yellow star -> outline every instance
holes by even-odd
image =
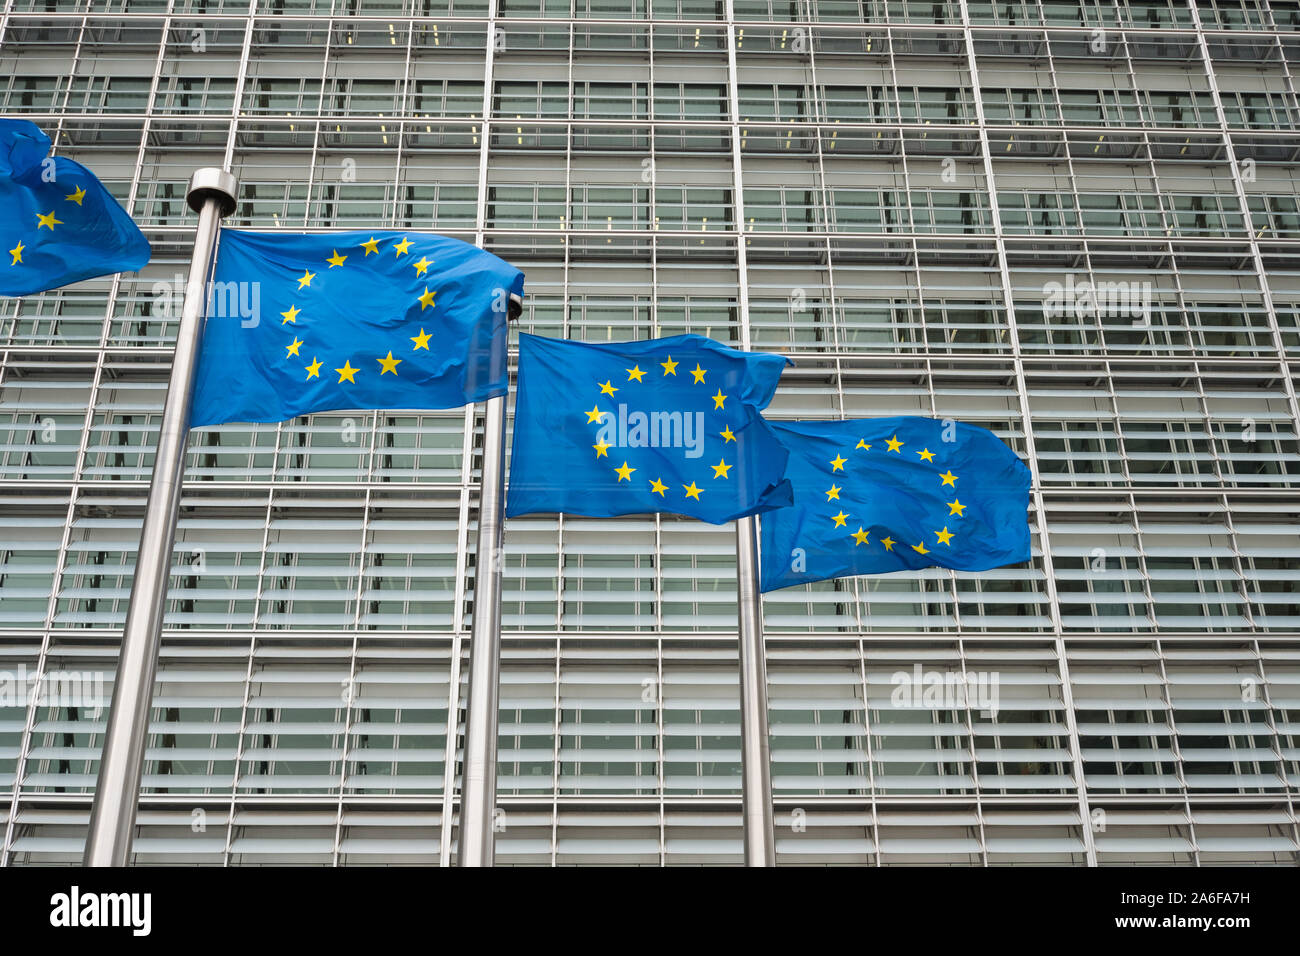
[[[839,500],[839,492],[843,489],[833,483],[830,489],[826,493],[828,502],[831,500]]]
[[[327,259],[330,267],[342,266],[346,260],[347,256],[339,254],[335,248],[332,256]]]
[[[904,443],[896,439],[896,433],[895,436],[887,440],[888,450],[893,452],[900,453],[900,448]]]
[[[935,532],[939,542],[950,546],[950,541],[954,534],[948,531],[945,525],[943,530],[939,532]]]
[[[950,485],[955,487],[955,481],[957,480],[957,476],[953,475],[950,470],[940,476],[942,479],[942,484],[946,486]]]
[[[959,499],[955,499],[954,502],[948,503],[948,507],[950,508],[950,515],[956,514],[959,517],[964,517],[964,509],[966,506],[960,503]]]
[[[608,380],[600,386],[601,393],[612,396],[619,388],[612,386],[611,381]]]
[[[303,276],[298,279],[298,285],[300,291],[304,286],[309,287],[313,278],[315,277],[315,274],[309,272],[306,269]]]
[[[403,254],[408,253],[410,244],[409,240],[404,237],[400,242],[395,244],[394,247],[397,257],[399,257]]]
[[[888,536],[881,540],[882,546],[883,544],[887,551],[892,551],[892,547],[896,542],[892,538]]]
[[[49,227],[52,232],[55,225],[64,223],[56,219],[53,210],[50,213],[43,215],[38,214],[38,229],[44,226]]]
[[[837,455],[837,457],[830,462],[833,471],[843,471],[843,465],[846,459]]]
[[[432,264],[426,257],[422,257],[422,259],[412,264],[416,271],[417,275],[423,275],[426,273],[428,266]]]
[[[323,364],[315,357],[313,357],[313,363],[305,368],[308,374],[307,376],[308,380],[312,378],[319,377],[319,371]]]
[[[381,365],[381,376],[390,372],[396,376],[397,372],[396,366],[404,360],[394,359],[390,350],[385,358],[376,359]]]
[[[291,323],[296,324],[296,316],[302,311],[293,306],[291,306],[290,310],[279,313],[284,317],[281,324]]]
[[[419,298],[418,300],[421,304],[421,311],[430,306],[434,306],[434,301],[435,293],[428,290],[426,285],[424,292]]]
[[[723,409],[726,396],[719,389],[716,395],[712,397],[715,403],[715,410]]]
[[[598,443],[592,446],[596,451],[597,457],[607,457],[607,449],[612,446],[601,439]]]
[[[630,484],[630,476],[637,469],[628,467],[626,460],[621,468],[615,469],[616,472],[619,476],[619,481],[627,480]]]
[[[422,349],[429,350],[429,341],[431,337],[431,333],[426,333],[421,326],[419,334],[411,339],[415,344],[413,350],[417,350]]]
[[[929,553],[928,549],[926,549],[923,543],[917,545],[913,545],[912,549],[918,553],[923,555]]]
[[[694,377],[694,383],[703,383],[706,372],[706,370],[703,370],[697,362],[696,369],[692,370],[692,374]]]
[[[652,493],[658,493],[664,498],[667,485],[662,483],[659,479],[652,479],[651,481],[652,489],[651,487]]]
[[[870,450],[871,444],[865,442],[865,439],[858,441],[856,448],[866,450]]]
[[[628,381],[634,380],[638,382],[641,382],[645,372],[639,369],[639,365],[627,370],[628,374]]]
[[[853,535],[856,541],[855,547],[868,542],[869,533],[865,532],[861,525]]]
[[[587,423],[589,424],[594,422],[599,423],[602,419],[605,412],[600,410],[597,406],[593,406],[592,410],[585,412],[587,416]]]
[[[715,473],[713,477],[716,478],[720,477],[725,478],[729,477],[728,472],[732,465],[725,463],[725,460],[720,458],[720,461],[717,465],[711,466],[714,470]]]
[[[664,375],[676,375],[676,367],[678,363],[670,358],[672,356],[668,356],[667,361],[660,363],[664,370]]]
[[[86,195],[86,190],[79,186],[73,192],[65,197],[65,200],[75,202],[80,206]]]
[[[299,348],[304,342],[296,337],[291,345],[287,346],[287,353],[286,358],[291,355],[294,356],[299,356]]]
[[[373,236],[367,241],[362,243],[361,245],[365,250],[365,256],[368,256],[369,254],[378,252],[378,241]]]
[[[689,485],[683,486],[685,493],[688,498],[693,498],[698,501],[702,490],[696,486],[694,482]]]
[[[837,515],[831,517],[835,523],[835,527],[841,527],[845,526],[845,521],[849,515],[848,515],[842,511]]]
[[[736,441],[735,435],[730,429],[728,424],[719,435],[724,439],[724,443]]]
[[[933,462],[934,454],[927,449],[925,449],[916,453],[921,459],[928,462]]]
[[[11,265],[23,263],[22,254],[25,247],[20,240],[14,249],[8,250],[12,257]]]
[[[345,362],[345,367],[334,369],[340,374],[339,383],[345,380],[355,384],[354,376],[359,369],[350,367],[350,359]]]

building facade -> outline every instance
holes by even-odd
[[[228,165],[241,180],[236,229],[427,229],[481,243],[528,273],[524,331],[601,342],[694,332],[792,357],[771,417],[947,416],[994,429],[1032,466],[1033,563],[979,574],[940,571],[848,579],[774,592],[764,598],[778,862],[813,864],[1295,864],[1300,857],[1300,473],[1296,381],[1300,350],[1300,5],[1294,0],[818,0],[8,0],[0,17],[0,113],[32,119],[109,185],[152,240],[155,260],[143,271],[2,303],[0,347],[0,863],[67,864],[80,858],[193,227],[183,194],[195,167]],[[274,425],[207,428],[192,437],[134,855],[138,864],[444,864],[454,860],[454,811],[471,616],[481,425],[474,408],[426,414],[331,413]],[[526,518],[507,523],[497,860],[515,864],[703,864],[741,861],[734,539],[731,529],[670,518]],[[899,692],[955,675],[996,679],[996,706]]]

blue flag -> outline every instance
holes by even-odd
[[[11,262],[0,261],[0,295],[19,296],[50,290],[88,278],[141,269],[149,261],[151,249],[141,230],[97,178],[81,164],[65,157],[47,158],[52,142],[40,128],[26,120],[0,119],[0,240]]]
[[[783,479],[787,454],[759,413],[770,401],[787,360],[779,355],[738,351],[696,334],[645,341],[595,345],[521,334],[519,366],[507,516],[559,512],[600,517],[657,512],[681,514],[716,524],[790,504],[790,485]]]
[[[435,409],[456,407],[506,393],[507,384],[507,322],[510,297],[522,295],[524,274],[494,255],[458,240],[415,232],[263,233],[224,230],[221,234],[194,391],[191,423],[193,427],[231,422],[276,422],[315,412],[339,409]]]
[[[963,423],[915,417],[772,423],[773,430],[791,452],[787,473],[794,488],[794,506],[765,517],[761,525],[762,591],[848,575],[885,573],[933,566],[975,571],[1028,561],[1031,555],[1027,513],[1031,474],[1012,450],[988,430]]]

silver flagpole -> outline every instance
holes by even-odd
[[[457,865],[475,867],[494,865],[495,810],[497,771],[499,683],[501,647],[501,585],[503,565],[506,395],[489,399],[485,404],[483,457],[478,518],[473,614],[458,836]],[[512,294],[508,306],[510,319],[522,312],[522,298]]]
[[[494,817],[496,796],[500,654],[501,572],[503,537],[504,457],[506,397],[489,398],[485,406],[482,476],[478,520],[474,596],[458,841],[458,866],[471,867],[492,866],[494,861]]]
[[[766,670],[758,576],[757,522],[753,516],[736,521],[741,744],[742,809],[745,866],[775,866],[775,853],[769,753]],[[737,53],[742,32],[737,32],[734,0],[725,0],[729,108],[732,116],[740,115]],[[748,294],[747,239],[742,236],[737,239],[739,347],[746,351],[751,347]],[[734,217],[743,233],[745,219],[742,145],[739,124],[731,127]]]
[[[221,219],[235,210],[237,182],[233,174],[218,168],[201,168],[193,174],[186,200],[199,217],[138,552],[83,859],[85,866],[126,866],[130,855],[138,804],[167,585],[169,581],[190,415],[192,386],[207,299],[208,278]]]
[[[776,866],[770,763],[767,685],[761,603],[757,570],[758,564],[757,524],[753,516],[736,521],[739,642],[741,760],[744,861],[746,866]]]

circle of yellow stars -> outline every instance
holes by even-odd
[[[372,254],[383,255],[385,250],[380,248],[382,240],[372,237],[354,247],[345,247],[343,254],[335,247],[326,259],[326,269],[344,268],[349,258],[356,258],[356,248],[363,250],[360,257],[364,260]],[[298,318],[305,312],[295,302],[285,311],[279,313],[282,317],[281,326],[295,325],[293,341],[286,345],[285,361],[291,358],[301,359],[306,357],[300,350],[306,342],[297,335]],[[405,359],[395,357],[390,349],[386,355],[375,359],[380,377],[387,374],[399,376],[398,367]],[[345,361],[344,366],[333,370],[338,376],[336,384],[348,383],[357,384],[357,374],[368,374],[363,367],[352,367],[349,356]],[[422,350],[428,351],[432,334],[421,325],[418,335],[409,337],[412,353]],[[297,278],[297,293],[310,293],[313,289],[312,283],[320,274],[305,267],[303,275]],[[306,374],[304,381],[319,379],[325,364],[314,354],[311,363],[302,367]],[[426,284],[417,299],[422,315],[427,308],[436,308],[435,297],[437,291],[431,291]],[[399,258],[410,253],[411,241],[404,236],[386,248]],[[410,263],[417,276],[425,276],[434,261],[422,256],[419,260],[411,259]]]
[[[644,370],[637,364],[625,370],[627,377],[619,386],[613,385],[613,377],[596,383],[601,395],[612,397],[630,382],[641,384],[647,374],[654,375],[653,365],[657,363],[661,369],[660,378],[677,377],[680,363],[668,355],[664,362],[652,363],[650,369]],[[725,461],[725,449],[717,465],[707,465],[713,470],[712,480],[729,479],[729,471],[735,465]],[[657,494],[666,500],[670,487],[660,477],[643,479],[648,482],[650,493]],[[693,482],[680,486],[685,498],[702,501],[701,496],[709,489]],[[692,376],[692,385],[706,385],[709,371],[696,362],[694,369],[681,371]],[[618,476],[618,481],[632,483],[632,475],[639,470],[624,460],[620,466],[613,469]],[[600,409],[598,403],[586,412],[586,424],[600,424],[605,416],[614,413]],[[728,397],[719,387],[711,397],[714,404],[713,411],[724,411]],[[608,449],[614,447],[599,438],[593,446],[596,458],[608,458]],[[727,423],[717,434],[723,439],[723,446],[738,440]]]
[[[852,517],[839,503],[842,487],[834,482],[835,473],[844,471],[851,458],[837,452],[836,457],[828,461],[832,475],[831,487],[825,491],[826,503],[837,502],[838,513],[829,516],[834,528],[843,528],[848,536],[855,540],[855,548],[872,544],[869,533],[860,523],[854,532],[848,519]],[[956,491],[956,483],[960,478],[948,469],[936,476],[941,481],[941,488],[952,488],[953,500],[946,503],[949,510],[948,518],[962,519],[967,506],[960,501]],[[933,531],[935,539],[928,548],[925,540],[907,546],[920,555],[927,555],[940,545],[950,548],[957,531],[946,523],[941,530]],[[907,443],[899,439],[896,433],[886,440],[880,452],[887,456],[893,454],[905,457],[904,447]],[[927,446],[919,450],[912,450],[920,462],[934,464],[935,454]],[[870,452],[874,446],[862,438],[849,453],[851,457],[859,451]],[[889,553],[900,543],[888,535],[877,542]]]
[[[64,220],[58,219],[56,215],[59,209],[55,208],[46,213],[36,212],[37,222],[35,228],[38,235],[43,227],[49,229],[51,233],[55,233],[55,227],[66,224]],[[24,265],[23,254],[28,248],[20,239],[14,248],[8,250],[11,260],[10,267]],[[80,186],[76,186],[72,192],[64,197],[64,201],[74,203],[79,207],[83,205],[83,201],[87,194],[86,190]]]

